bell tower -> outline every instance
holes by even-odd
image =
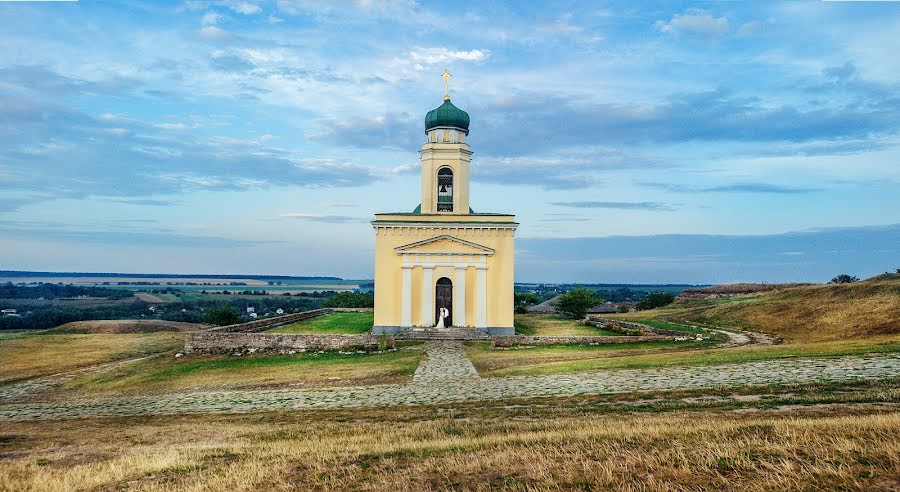
[[[470,119],[468,114],[451,103],[449,93],[449,80],[451,76],[446,70],[442,75],[445,82],[444,104],[428,112],[425,121],[425,129],[426,141],[420,149],[422,183],[421,214],[444,214],[465,215],[470,213],[469,192],[471,150],[466,141]]]

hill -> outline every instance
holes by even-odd
[[[720,286],[713,289],[697,289],[708,294],[722,296],[726,298],[696,300],[687,299],[684,303],[657,310],[652,314],[667,316],[716,325],[757,330],[777,335],[789,342],[837,340],[882,335],[900,334],[900,275],[881,275],[864,281],[846,284],[768,286],[764,289],[748,289],[746,283],[739,286]],[[742,290],[750,290],[742,295],[728,293]],[[642,317],[652,313],[645,311]]]
[[[207,325],[161,320],[88,320],[67,323],[47,331],[54,333],[79,334],[108,333],[115,333],[119,334],[128,333],[176,332],[198,331]]]

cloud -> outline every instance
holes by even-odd
[[[222,40],[231,37],[231,34],[227,31],[216,26],[212,25],[208,25],[203,27],[197,31],[198,36],[204,39],[211,40]]]
[[[251,15],[256,14],[262,12],[262,8],[257,4],[246,1],[230,1],[226,2],[226,6],[235,12],[245,15]]]
[[[0,160],[3,164],[3,180],[7,190],[36,197],[32,201],[59,198],[85,198],[92,195],[143,198],[152,195],[166,195],[200,189],[211,190],[239,190],[283,186],[316,187],[349,187],[366,185],[380,179],[373,168],[330,157],[316,157],[270,145],[271,138],[237,139],[226,137],[199,137],[179,123],[146,124],[118,115],[110,114],[94,117],[73,109],[24,97],[6,95],[0,90],[0,121],[8,122],[15,131],[0,134]],[[22,205],[22,200],[8,201],[7,208]]]
[[[152,125],[156,128],[167,130],[184,130],[188,128],[187,124],[181,123],[159,123]]]
[[[823,282],[844,271],[864,278],[894,268],[900,253],[900,224],[880,226],[833,228],[764,235],[724,235],[680,234],[567,238],[533,238],[521,237],[517,239],[516,276],[523,281],[616,282],[638,283],[643,282],[725,283],[742,281],[789,282],[808,281]]]
[[[414,64],[425,64],[429,65],[444,64],[450,63],[454,61],[461,61],[478,62],[486,60],[490,54],[488,50],[478,49],[466,50],[452,50],[445,47],[431,47],[429,48],[417,48],[409,52],[408,57]]]
[[[828,107],[806,108],[734,94],[726,90],[671,95],[656,104],[598,102],[574,95],[538,93],[518,93],[495,98],[469,110],[473,120],[469,142],[474,146],[493,155],[517,155],[524,152],[535,153],[578,145],[600,144],[630,146],[639,143],[669,143],[699,141],[714,142],[802,142],[858,138],[896,133],[900,123],[900,99],[876,100],[864,105],[852,103]]]
[[[719,39],[725,36],[729,30],[729,20],[725,17],[716,18],[706,11],[696,9],[692,9],[683,14],[675,14],[670,21],[657,21],[654,25],[659,31],[677,36],[684,36],[705,39]]]
[[[688,185],[673,183],[649,182],[639,182],[640,185],[672,192],[681,193],[751,193],[774,194],[804,194],[824,191],[820,188],[801,187],[778,185],[766,183],[748,182],[742,182],[712,186],[706,186]]]
[[[221,14],[213,12],[206,12],[201,18],[201,23],[205,26],[209,26],[218,24],[218,23],[223,17]]]
[[[356,116],[341,119],[324,119],[317,122],[319,128],[306,136],[310,139],[316,141],[325,141],[341,145],[363,148],[393,148],[407,150],[413,149],[424,140],[424,116],[417,126],[416,121],[421,119],[407,113],[391,113],[372,117]]]
[[[754,36],[763,32],[766,28],[766,23],[761,21],[750,21],[743,24],[739,27],[736,33],[736,37],[749,37]]]
[[[659,202],[619,202],[597,201],[575,201],[573,202],[553,202],[552,205],[574,208],[597,209],[595,208],[606,209],[629,210],[662,211],[673,211],[675,208],[667,204]]]
[[[338,215],[327,215],[303,213],[286,213],[278,215],[278,218],[287,219],[294,219],[298,220],[316,222],[337,224],[348,223],[367,223],[372,219]]]
[[[58,228],[13,228],[5,227],[4,234],[11,239],[20,239],[41,242],[59,242],[89,244],[98,244],[122,246],[142,246],[201,248],[226,248],[249,247],[268,244],[276,244],[280,241],[245,240],[214,236],[200,236],[171,232],[146,232],[95,230],[73,230]]]
[[[1,86],[14,87],[19,90],[50,95],[84,94],[111,95],[120,94],[143,85],[140,81],[128,77],[116,76],[90,81],[61,75],[42,66],[32,65],[16,65],[0,69],[0,78],[3,82]]]

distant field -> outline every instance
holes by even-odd
[[[218,278],[206,276],[180,276],[176,277],[158,276],[151,277],[137,276],[111,276],[107,277],[97,276],[84,276],[57,275],[53,276],[0,276],[0,282],[25,283],[60,283],[82,286],[96,286],[132,290],[145,290],[171,288],[177,288],[185,292],[215,291],[264,290],[273,294],[310,292],[327,290],[342,291],[359,289],[361,283],[372,282],[368,280],[360,280],[328,278],[316,279],[292,278],[271,278],[262,276],[257,278]],[[139,283],[157,283],[160,285],[119,285],[120,282]],[[227,285],[233,282],[245,285]],[[183,285],[189,283],[210,285]]]
[[[365,333],[371,330],[374,322],[374,313],[346,312],[333,312],[333,313],[303,321],[277,327],[267,331],[274,333],[294,333],[317,334],[354,334]]]

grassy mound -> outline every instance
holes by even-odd
[[[900,279],[892,275],[883,275],[865,281],[847,284],[796,286],[753,295],[714,300],[695,301],[655,311],[651,314],[671,316],[705,323],[757,330],[778,335],[789,342],[806,342],[860,338],[876,335],[891,335],[900,334]],[[644,316],[652,313],[644,312]]]
[[[267,331],[274,333],[319,334],[360,334],[370,331],[374,322],[374,314],[370,312],[335,312],[314,318],[276,327]]]
[[[206,325],[181,322],[158,320],[88,320],[67,323],[47,331],[54,333],[81,334],[112,333],[120,334],[129,333],[179,332],[197,331]]]

